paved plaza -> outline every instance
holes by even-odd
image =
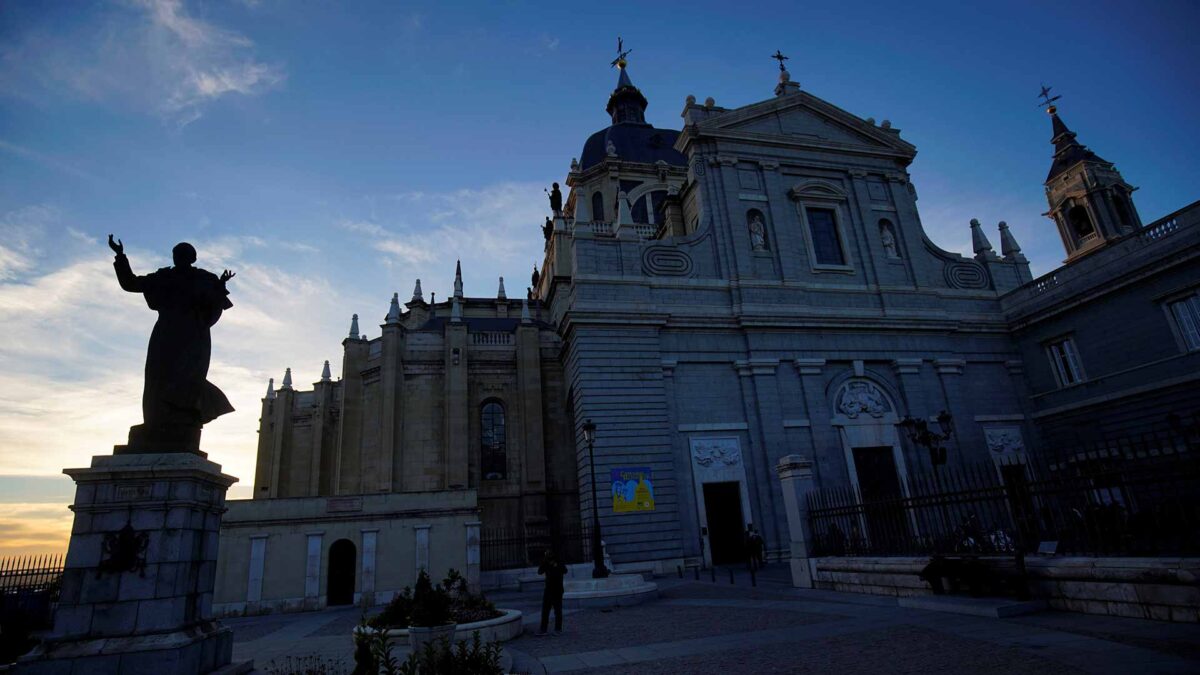
[[[663,595],[659,600],[635,607],[568,611],[562,636],[534,636],[541,596],[535,592],[495,592],[489,596],[499,606],[525,611],[526,634],[505,644],[516,672],[602,674],[870,672],[879,673],[1191,673],[1200,671],[1200,626],[1055,612],[1000,619],[900,608],[894,598],[790,588],[782,564],[759,576],[755,588],[746,573],[717,579],[657,579]],[[235,630],[235,660],[253,658],[260,672],[269,672],[272,661],[312,655],[352,667],[351,631],[362,613],[357,608],[318,612],[233,619],[225,622]]]

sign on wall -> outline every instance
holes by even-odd
[[[654,511],[655,507],[651,469],[647,467],[621,468],[611,470],[613,509],[615,513]]]

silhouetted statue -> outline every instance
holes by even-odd
[[[553,223],[551,219],[547,217],[543,225],[543,233],[545,240],[549,241],[552,235],[553,229]]]
[[[172,251],[174,265],[143,276],[134,275],[123,251],[123,243],[109,235],[108,243],[116,255],[114,266],[119,284],[125,291],[143,294],[148,306],[159,314],[148,344],[143,397],[143,424],[131,427],[128,446],[117,446],[117,453],[198,452],[201,425],[233,410],[226,396],[207,379],[211,350],[210,327],[218,321],[223,311],[231,307],[225,283],[236,275],[226,269],[221,276],[193,267],[197,253],[189,243],[179,243]]]
[[[538,269],[534,266],[531,278],[531,282],[534,289],[538,288],[540,280],[540,274]]]
[[[563,204],[563,200],[561,191],[557,182],[553,182],[551,190],[549,194],[550,205],[554,216],[556,217],[561,215]]]

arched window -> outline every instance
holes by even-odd
[[[1118,191],[1113,196],[1113,202],[1120,224],[1127,227],[1132,225],[1126,196]]]
[[[593,193],[591,198],[592,218],[594,222],[606,222],[604,206],[604,198],[602,192],[598,191]]]
[[[481,409],[481,433],[480,437],[481,447],[481,474],[483,479],[488,480],[505,479],[507,472],[505,411],[500,402],[490,401],[484,404]]]
[[[633,222],[639,224],[649,224],[647,209],[647,195],[643,195],[636,200],[632,206],[631,213]]]
[[[1068,219],[1075,232],[1077,237],[1082,238],[1092,235],[1095,231],[1085,207],[1081,205],[1077,205],[1068,210]]]

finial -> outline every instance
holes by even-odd
[[[416,280],[411,301],[412,302],[424,302],[423,293],[421,286],[421,282],[419,278]]]
[[[463,297],[463,285],[461,273],[461,261],[456,261],[456,268],[454,284],[454,297],[459,299]]]
[[[1023,258],[1020,247],[1014,237],[1005,221],[1000,221],[998,225],[1001,241],[1001,251],[1004,258],[1009,259]]]
[[[712,109],[715,105],[715,100],[712,96],[705,98],[704,107]]]
[[[274,389],[274,379],[270,377],[267,390],[265,397],[268,400],[272,400],[276,398],[276,395]]]
[[[776,59],[779,63],[779,70],[782,72],[787,72],[783,62],[790,58],[782,54],[780,50],[777,49],[776,53],[769,58]]]
[[[399,324],[400,312],[398,300],[398,293],[394,293],[390,303],[389,310],[386,316],[385,321],[386,324]]]
[[[619,226],[634,224],[630,204],[625,191],[618,192],[618,217],[617,222]]]
[[[611,63],[611,67],[616,67],[623,70],[627,64],[627,57],[632,51],[632,49],[626,51],[623,47],[623,39],[618,36],[617,56]]]
[[[891,120],[885,119],[881,122],[880,127],[883,129],[890,129],[892,126]]]
[[[360,333],[357,314],[353,314],[348,339],[357,340],[360,338]]]
[[[290,390],[292,387],[292,376],[290,368],[286,368],[280,391],[286,390]]]
[[[1058,95],[1051,97],[1050,94],[1052,87],[1041,84],[1041,91],[1038,97],[1044,100],[1038,103],[1038,107],[1046,106],[1046,112],[1052,115],[1056,114],[1057,110],[1056,106],[1053,105],[1053,102],[1060,99],[1062,95]]]
[[[521,323],[526,324],[532,322],[531,316],[529,310],[528,303],[528,299],[522,299],[521,319]]]
[[[992,246],[988,240],[978,220],[976,219],[971,219],[970,224],[972,234],[973,250],[977,257],[984,256],[995,256]]]
[[[696,104],[696,98],[694,95],[688,94],[685,100],[685,105],[690,106]]]
[[[505,289],[503,276],[499,276],[499,285],[497,299],[500,300],[507,300]]]
[[[321,375],[321,382],[327,382],[331,381],[330,362],[327,360],[324,361],[323,369]]]

